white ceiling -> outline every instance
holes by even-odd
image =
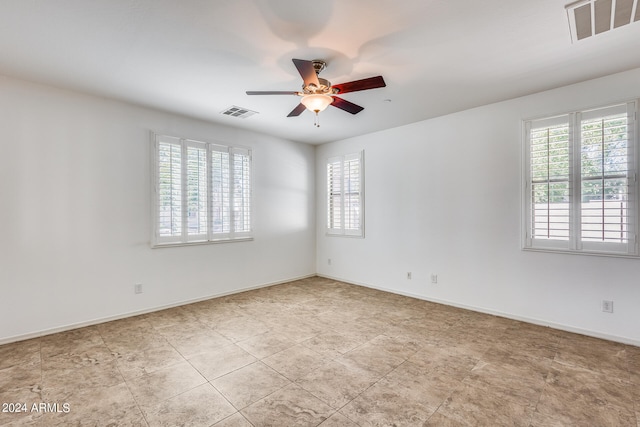
[[[229,0],[4,0],[0,2],[0,74],[106,96],[198,118],[314,144],[359,135],[634,68],[640,67],[640,24],[635,23],[572,44],[563,0]],[[246,96],[245,90],[299,90],[302,82],[290,58],[327,60],[328,68],[320,75],[335,84],[378,75],[384,76],[388,87],[346,94],[341,97],[366,108],[355,116],[333,107],[320,114],[321,128],[313,127],[313,114],[307,111],[298,117],[285,117],[300,102],[296,96]],[[220,112],[234,104],[260,113],[245,119],[222,116]]]

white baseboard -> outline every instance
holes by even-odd
[[[562,324],[517,315],[479,307],[462,304],[450,301],[431,298],[416,294],[405,292],[365,283],[357,282],[323,274],[310,274],[303,276],[247,287],[223,293],[215,294],[142,310],[75,323],[63,326],[0,339],[0,345],[21,341],[107,322],[126,318],[199,302],[207,300],[272,286],[317,276],[346,283],[378,290],[472,311],[524,322],[578,334],[636,346],[640,348],[640,341],[630,338],[593,331]]]
[[[307,275],[243,288],[231,291],[182,301],[152,308],[119,314],[90,320],[48,329],[4,338],[0,338],[0,345],[16,342],[71,330],[135,316],[199,302],[211,299],[277,285],[304,279],[312,277],[316,277],[316,273]]]
[[[524,322],[559,330],[602,339],[640,347],[640,341],[631,338],[602,333],[553,322],[550,322],[539,319],[526,317],[475,306],[471,306],[450,301],[427,297],[411,293],[364,283],[356,282],[328,275],[321,274],[317,274],[317,276],[346,283],[378,290],[445,305],[468,310]]]

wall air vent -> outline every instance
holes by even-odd
[[[258,114],[258,112],[250,110],[246,108],[236,106],[232,106],[228,108],[221,112],[221,114],[233,117],[242,118],[247,118],[255,114]]]
[[[580,0],[571,3],[565,6],[566,9],[573,43],[578,41],[640,20],[640,13],[639,0]]]

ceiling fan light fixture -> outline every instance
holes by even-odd
[[[293,62],[303,80],[302,91],[247,91],[246,95],[293,95],[301,97],[301,101],[286,117],[297,117],[307,109],[315,114],[315,123],[319,128],[319,112],[323,111],[330,105],[352,114],[357,114],[365,108],[339,97],[346,93],[386,87],[382,75],[334,85],[329,81],[317,75],[326,67],[326,63],[321,60],[308,61],[294,58]]]
[[[333,98],[331,96],[323,94],[310,94],[305,96],[301,99],[301,103],[309,110],[316,113],[323,111],[333,102]]]

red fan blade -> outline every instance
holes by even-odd
[[[305,86],[312,84],[316,86],[320,86],[312,61],[303,60],[297,59],[292,59],[293,62],[301,76],[304,81]]]
[[[357,114],[365,108],[358,105],[345,100],[336,96],[332,96],[334,101],[329,105],[331,105],[338,108],[348,112],[352,114]]]
[[[291,117],[298,116],[307,108],[301,103],[289,113],[287,117]]]
[[[247,96],[248,95],[298,95],[298,92],[286,91],[246,91]]]
[[[386,85],[382,76],[378,76],[355,81],[340,84],[331,86],[332,88],[337,89],[339,94],[357,91],[372,89],[376,88],[385,87]]]

